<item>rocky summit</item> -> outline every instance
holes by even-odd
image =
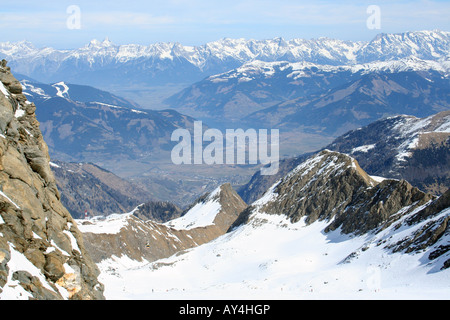
[[[48,148],[43,139],[35,113],[36,107],[25,98],[20,84],[3,61],[0,70],[0,218],[0,299],[103,299],[103,286],[98,280],[99,270],[93,262],[85,248],[81,234],[74,220],[60,201],[60,195],[49,162]]]

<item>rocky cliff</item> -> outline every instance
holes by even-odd
[[[3,60],[0,70],[0,214],[0,299],[103,299],[103,285],[99,283],[97,277],[99,272],[85,248],[80,231],[69,213],[61,203],[54,176],[50,168],[48,150],[35,115],[36,106],[29,102],[22,93],[22,87]]]

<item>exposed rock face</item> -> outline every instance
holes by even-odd
[[[151,201],[143,204],[139,206],[138,210],[135,211],[134,215],[141,219],[145,221],[150,220],[160,223],[164,223],[171,220],[179,217],[183,214],[183,210],[174,204],[170,202],[160,201]]]
[[[234,222],[247,205],[232,188],[230,184],[224,184],[213,192],[202,197],[188,209],[178,218],[163,224],[150,220],[145,221],[138,218],[141,205],[129,214],[121,214],[111,215],[105,218],[98,217],[87,220],[77,220],[83,235],[86,246],[93,259],[97,263],[109,258],[126,256],[132,260],[141,261],[146,260],[151,262],[168,257],[179,252],[208,242],[224,234]]]
[[[13,77],[8,67],[2,66],[0,70],[0,213],[0,298],[5,299],[27,298],[34,299],[103,299],[103,285],[98,282],[97,277],[99,272],[84,246],[82,236],[70,214],[61,203],[55,180],[49,165],[48,147],[44,141],[35,116],[35,104],[28,102],[22,92],[21,84]]]
[[[386,227],[400,217],[394,216],[400,209],[405,208],[405,214],[433,199],[431,195],[422,192],[403,180],[385,180],[379,183],[362,170],[356,160],[346,155],[325,150],[310,158],[298,166],[276,184],[261,198],[244,211],[236,222],[235,226],[244,223],[250,219],[252,214],[256,212],[262,212],[272,214],[282,214],[288,216],[293,223],[303,218],[308,224],[318,220],[324,220],[331,221],[325,231],[341,228],[342,233],[349,233],[362,234],[374,229]]]
[[[259,170],[254,174],[249,182],[238,189],[238,193],[245,202],[249,204],[259,199],[267,190],[271,186],[280,179],[284,177],[290,171],[308,158],[312,154],[308,154],[293,158],[289,158],[280,160],[279,165],[279,169],[277,173],[273,175],[261,175],[260,170]]]
[[[96,165],[89,163],[68,163],[60,161],[52,161],[50,164],[56,180],[58,189],[61,194],[61,201],[75,219],[83,218],[86,211],[89,217],[109,214],[113,213],[128,212],[132,210],[138,205],[143,203],[151,199],[150,194],[137,186]]]
[[[432,246],[442,237],[450,234],[450,216],[448,213],[445,215],[437,215],[445,210],[450,207],[450,189],[448,189],[446,193],[421,210],[416,214],[405,221],[409,225],[417,224],[426,220],[428,221],[423,227],[419,229],[411,236],[398,242],[393,248],[394,252],[405,250],[407,252],[419,251]],[[434,260],[442,256],[450,250],[450,245],[441,245],[429,254],[429,259]],[[450,268],[450,259],[444,262],[442,269]]]

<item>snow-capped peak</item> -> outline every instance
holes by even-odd
[[[92,39],[87,46],[87,47],[92,48],[98,48],[114,46],[115,45],[111,42],[107,36],[103,41],[100,41],[96,39]]]

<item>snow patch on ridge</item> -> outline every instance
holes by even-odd
[[[179,218],[170,221],[164,224],[167,226],[179,230],[188,230],[199,227],[205,227],[214,224],[214,220],[216,216],[221,210],[221,205],[219,201],[219,195],[222,187],[218,187],[203,201],[201,201],[194,205],[186,214]]]
[[[116,234],[120,232],[120,230],[128,225],[128,218],[135,212],[133,211],[129,213],[119,214],[113,214],[106,217],[99,216],[92,218],[88,220],[76,220],[79,230],[83,233],[108,234]]]
[[[59,82],[52,85],[57,91],[56,95],[62,98],[69,98],[69,87],[63,82]]]

